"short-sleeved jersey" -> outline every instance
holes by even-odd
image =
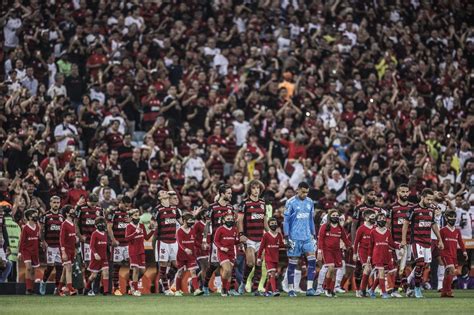
[[[262,238],[264,232],[265,218],[265,204],[264,200],[260,199],[254,201],[250,199],[243,200],[239,207],[239,213],[243,215],[243,232],[246,237],[251,240],[256,242],[260,242]]]
[[[32,228],[29,224],[25,224],[22,228],[20,239],[19,253],[27,252],[33,254],[39,254],[39,246],[40,232],[40,228],[37,224]]]
[[[402,239],[402,230],[404,222],[408,215],[409,210],[416,205],[409,203],[406,205],[401,205],[400,203],[396,202],[391,205],[389,212],[389,217],[391,225],[391,231],[394,242],[400,243]],[[407,234],[407,243],[411,242],[410,234]]]
[[[156,236],[157,240],[166,243],[176,243],[176,233],[178,225],[178,221],[181,217],[181,213],[179,209],[174,206],[170,206],[166,207],[162,205],[158,205],[153,216],[154,219],[157,223]]]
[[[41,217],[40,221],[43,226],[43,237],[45,241],[49,247],[59,247],[60,243],[60,232],[61,226],[64,220],[64,218],[62,214],[49,211],[45,215]]]
[[[419,205],[415,205],[408,211],[407,219],[410,223],[410,227],[409,231],[411,235],[411,243],[417,244],[423,247],[427,248],[431,247],[431,233],[432,225],[435,223],[434,218],[434,210],[431,208],[426,208]]]
[[[466,251],[464,243],[461,235],[460,230],[455,228],[452,231],[447,225],[440,230],[441,239],[443,242],[444,248],[441,252],[441,256],[444,257],[457,258],[457,251],[458,245],[462,252]]]
[[[223,225],[224,221],[223,220],[224,216],[229,213],[233,213],[233,209],[231,205],[227,205],[223,206],[217,202],[210,205],[207,211],[206,217],[210,220],[211,224],[211,235],[214,236],[218,228]]]
[[[121,210],[119,207],[109,213],[107,217],[107,221],[112,225],[112,229],[114,237],[120,244],[120,246],[126,246],[127,244],[125,237],[126,233],[126,228],[128,224],[129,219],[126,210]]]
[[[281,233],[276,233],[276,235],[272,235],[270,232],[266,232],[262,238],[260,247],[257,256],[260,260],[264,252],[265,254],[265,261],[276,263],[280,262],[279,261],[279,250],[284,247],[283,237]]]
[[[390,249],[398,249],[399,245],[395,244],[392,238],[390,231],[387,228],[383,234],[375,228],[371,230],[370,237],[370,247],[369,252],[371,257],[382,256],[388,256]]]
[[[318,248],[324,251],[327,250],[334,251],[341,250],[341,240],[343,241],[346,247],[350,247],[351,243],[345,229],[338,224],[337,226],[330,226],[329,231],[327,228],[327,223],[322,225],[319,231],[318,238]]]
[[[74,223],[70,222],[66,220],[62,223],[61,227],[60,236],[60,244],[61,248],[63,247],[68,251],[73,251],[75,250],[76,240],[76,232]]]
[[[100,256],[101,260],[107,260],[107,236],[106,232],[96,231],[95,230],[91,235],[90,244],[91,254],[93,258],[95,253],[96,253]]]
[[[103,212],[101,208],[96,206],[92,207],[87,205],[83,205],[85,206],[80,206],[76,207],[76,211],[78,227],[81,234],[83,236],[86,238],[86,242],[89,243],[91,238],[92,233],[96,230],[95,221],[97,217],[103,216]]]

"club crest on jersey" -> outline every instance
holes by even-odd
[[[96,212],[96,216],[100,216],[100,211],[98,209]]]

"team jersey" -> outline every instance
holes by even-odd
[[[156,235],[156,239],[162,242],[167,243],[176,243],[176,233],[178,224],[178,220],[181,216],[180,210],[174,206],[164,207],[166,206],[159,205],[156,209],[153,217],[157,224]]]
[[[223,219],[225,215],[229,213],[233,213],[233,209],[231,205],[227,205],[223,206],[221,205],[217,202],[216,202],[212,204],[208,208],[206,217],[210,220],[211,224],[211,232],[210,234],[214,236],[218,228],[223,225]]]
[[[217,247],[218,250],[221,251],[221,248],[227,248],[229,253],[235,252],[235,246],[239,243],[238,232],[236,227],[229,228],[226,226],[220,226],[215,233],[214,238],[214,243]]]
[[[434,217],[434,212],[432,208],[426,208],[416,205],[409,210],[407,218],[406,218],[410,223],[411,243],[414,243],[426,248],[431,247],[431,233],[432,225],[435,224]]]
[[[43,226],[43,237],[45,241],[49,247],[59,247],[60,243],[60,234],[61,226],[64,220],[64,218],[62,214],[49,211],[45,215],[41,217],[40,221]]]
[[[101,208],[96,206],[92,207],[86,205],[81,206],[77,206],[76,208],[77,222],[79,230],[82,236],[86,237],[86,243],[90,243],[92,233],[96,230],[95,221],[97,217],[103,216],[103,212]]]
[[[292,240],[309,240],[315,236],[314,211],[314,202],[308,197],[302,200],[297,196],[294,196],[287,201],[285,206],[284,221],[283,227],[285,236],[288,236]]]
[[[284,248],[283,238],[280,232],[273,236],[271,232],[266,232],[262,237],[260,246],[259,250],[257,254],[258,259],[261,259],[263,252],[265,253],[265,261],[276,263],[280,262],[279,261],[279,252],[280,248]]]
[[[402,239],[402,230],[404,222],[408,215],[409,210],[415,206],[411,202],[406,205],[402,205],[397,201],[390,206],[389,212],[389,216],[391,227],[391,231],[394,242],[400,243]],[[407,243],[411,242],[410,234],[407,234]]]
[[[202,244],[204,235],[205,223],[202,221],[196,221],[196,222],[193,228],[195,233],[195,247],[199,249],[202,248]],[[211,241],[210,235],[208,235],[207,238],[207,243],[209,244]]]
[[[371,230],[370,237],[369,254],[371,257],[384,256],[388,256],[390,249],[399,249],[400,247],[399,245],[394,243],[390,232],[387,228],[382,234],[376,227]]]
[[[107,260],[107,236],[106,232],[103,232],[96,230],[91,235],[90,241],[91,257],[95,259],[94,254],[96,253],[100,256],[101,260]]]
[[[22,253],[26,252],[38,255],[39,253],[40,228],[37,223],[33,228],[29,224],[25,224],[22,229],[20,239],[19,252]]]
[[[356,254],[360,247],[360,249],[369,250],[370,245],[371,231],[375,228],[373,227],[368,227],[365,223],[358,228],[355,239],[354,244],[354,251]]]
[[[441,239],[444,245],[444,249],[441,252],[441,256],[446,257],[457,258],[457,251],[458,245],[462,252],[466,252],[466,249],[459,229],[454,228],[451,230],[447,225],[440,230]]]
[[[126,228],[126,234],[125,239],[128,243],[129,255],[132,256],[140,255],[145,253],[144,244],[144,240],[150,238],[154,232],[152,229],[147,235],[144,224],[133,225],[133,223],[129,223]]]
[[[239,211],[240,214],[243,215],[243,232],[246,237],[252,241],[259,242],[262,238],[264,232],[265,212],[265,202],[261,199],[254,201],[249,198],[245,200],[240,204]]]
[[[351,248],[351,243],[347,234],[344,228],[339,225],[339,224],[335,227],[331,225],[329,230],[327,230],[327,223],[322,225],[319,231],[318,240],[318,248],[322,250],[328,250],[332,251],[341,250],[341,239],[347,248]]]
[[[114,237],[120,244],[120,246],[126,246],[127,242],[125,238],[126,234],[126,228],[128,224],[128,215],[126,211],[119,208],[115,208],[117,209],[113,210],[108,214],[107,219],[110,224],[112,224],[112,229]]]
[[[177,256],[179,260],[184,260],[196,258],[195,257],[196,252],[195,247],[195,236],[196,238],[194,226],[191,228],[186,232],[183,227],[180,227],[176,233],[176,237],[178,245],[178,251]],[[193,252],[189,255],[185,252],[185,249],[189,249]]]
[[[68,251],[74,251],[76,246],[76,234],[75,227],[74,223],[70,222],[66,220],[62,223],[60,233],[60,245],[62,249],[63,247]]]
[[[353,222],[354,221],[358,222],[357,223],[357,227],[361,226],[363,224],[364,220],[364,213],[369,210],[371,210],[376,213],[374,214],[383,213],[387,215],[387,211],[379,207],[375,206],[371,206],[367,205],[365,203],[355,207],[352,213]]]

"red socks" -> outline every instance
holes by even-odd
[[[26,289],[29,291],[33,290],[33,280],[31,279],[26,279]]]
[[[380,279],[379,281],[379,285],[382,291],[382,293],[386,293],[385,279]]]
[[[366,290],[368,281],[369,275],[363,274],[361,284],[359,290]]]
[[[73,289],[72,283],[67,283],[67,289],[70,291],[74,290]]]
[[[194,290],[197,290],[199,287],[199,283],[198,278],[199,277],[195,276],[193,277],[192,278],[192,285]]]
[[[103,291],[104,294],[107,294],[109,291],[109,279],[104,279],[103,277],[102,281]]]
[[[176,280],[176,291],[181,291],[182,283],[182,279],[181,277],[177,277]]]
[[[270,276],[270,283],[272,292],[276,292],[277,291],[276,278],[274,275],[272,276]]]
[[[375,290],[379,283],[379,278],[375,278],[374,283],[373,281],[372,288],[371,286],[372,291],[376,291]]]

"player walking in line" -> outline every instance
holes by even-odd
[[[287,270],[288,284],[289,290],[288,295],[291,297],[297,297],[294,286],[294,274],[300,257],[303,253],[306,255],[308,263],[307,278],[307,287],[306,296],[315,296],[316,293],[313,287],[313,283],[316,269],[315,244],[314,205],[314,201],[307,197],[309,190],[309,186],[306,182],[302,182],[298,185],[298,189],[297,195],[289,199],[286,203],[284,217],[284,233],[286,241],[289,247],[288,252],[288,258],[289,262]]]
[[[90,246],[90,253],[91,257],[88,268],[89,272],[91,273],[87,280],[85,293],[89,296],[95,296],[95,292],[93,285],[99,272],[102,272],[102,279],[103,295],[108,295],[109,289],[109,265],[107,255],[107,244],[106,221],[104,217],[96,217],[95,222],[96,230],[91,235],[89,244]]]
[[[62,208],[62,213],[66,220],[62,223],[60,233],[60,244],[61,254],[63,265],[63,274],[61,278],[61,283],[66,283],[66,289],[61,291],[60,295],[77,295],[77,290],[73,288],[72,283],[72,264],[75,258],[77,238],[76,233],[74,222],[76,215],[75,209],[71,205],[67,205]]]
[[[423,298],[421,290],[421,284],[424,270],[427,264],[431,263],[431,229],[434,232],[438,240],[438,246],[442,251],[444,247],[443,241],[441,239],[438,226],[435,222],[434,210],[432,206],[434,199],[434,194],[432,190],[428,188],[424,188],[421,194],[421,201],[409,210],[403,226],[402,235],[402,240],[400,246],[407,246],[407,234],[410,230],[411,247],[415,262],[414,274],[415,280],[415,298]]]
[[[370,244],[371,232],[374,228],[374,224],[376,223],[376,214],[371,210],[367,210],[364,214],[365,221],[363,225],[359,227],[357,231],[356,236],[354,243],[354,261],[361,265],[363,269],[362,280],[360,286],[356,288],[356,297],[360,298],[365,296],[369,277],[371,272],[371,266],[368,261]]]

